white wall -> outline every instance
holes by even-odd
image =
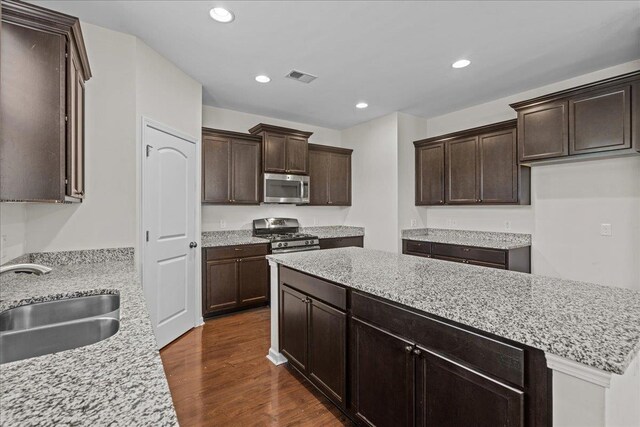
[[[426,222],[426,211],[415,206],[415,148],[412,142],[423,138],[427,131],[427,119],[403,113],[398,113],[398,228],[399,226],[398,235],[400,237],[400,230],[410,228],[421,228],[425,226]],[[401,240],[398,236],[398,246],[401,252]],[[410,222],[415,220],[415,226]]]
[[[135,242],[136,199],[135,194],[136,159],[135,148],[136,136],[135,132],[136,102],[135,37],[85,23],[81,23],[93,76],[86,84],[85,173],[87,198],[80,204],[27,204],[27,251],[33,252],[133,246]]]
[[[203,205],[201,211],[203,231],[222,230],[221,222],[223,221],[226,229],[250,229],[252,219],[275,216],[280,217],[293,217],[299,219],[303,226],[324,225],[343,225],[350,207],[319,206],[305,206],[273,205],[249,206],[229,206]],[[249,129],[259,123],[265,123],[313,132],[309,140],[311,143],[342,147],[341,132],[337,130],[288,121],[208,106],[202,106],[202,125],[205,127],[228,130],[246,133]],[[354,151],[354,160],[360,156],[359,152]]]
[[[533,238],[532,268],[534,273],[640,289],[640,162],[638,158],[589,161],[567,164],[532,167],[532,206],[500,207],[420,207],[418,217],[423,218],[426,211],[427,227],[450,228],[497,231],[504,231],[506,222],[510,223],[512,231],[531,233]],[[499,121],[515,118],[517,113],[508,104],[559,90],[640,69],[639,60],[606,69],[437,117],[427,119],[427,136],[433,136]],[[614,236],[604,237],[599,235],[600,223],[612,223]]]
[[[389,251],[397,251],[398,245],[398,112],[385,116],[342,131],[343,146],[354,149],[352,164],[352,206],[346,217],[346,224],[365,227],[365,247]]]
[[[14,203],[0,203],[0,265],[26,253],[26,210],[24,204]]]

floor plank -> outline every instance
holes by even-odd
[[[270,342],[270,312],[268,307],[209,320],[202,326],[194,329],[162,349],[161,354],[180,426],[352,426],[344,415],[297,373],[283,366],[275,366],[265,358]]]

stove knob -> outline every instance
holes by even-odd
[[[305,241],[305,245],[309,245],[309,241]]]
[[[286,243],[283,243],[283,246],[286,247],[288,246],[288,243],[284,242]]]
[[[282,246],[282,243],[278,243],[277,246],[280,247]]]

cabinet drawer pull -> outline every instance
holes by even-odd
[[[414,347],[412,346],[414,345],[407,345],[405,348],[405,352],[407,353],[411,353]]]
[[[413,354],[416,356],[420,356],[422,352],[421,351],[420,349],[416,348],[413,349]]]
[[[470,250],[470,248],[463,248],[462,250],[465,252],[469,252]]]

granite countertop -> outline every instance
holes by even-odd
[[[412,229],[402,230],[402,239],[459,245],[486,248],[508,250],[531,246],[531,234],[495,232],[488,232],[464,230],[437,229],[429,228],[424,228],[422,229]]]
[[[438,316],[596,368],[618,374],[623,374],[640,348],[640,292],[624,289],[424,258],[359,248],[340,248],[326,250],[273,255],[267,257],[286,266]]]
[[[311,227],[302,227],[300,232],[316,235],[321,239],[329,238],[333,238],[352,237],[364,236],[365,229],[363,227],[343,226],[315,226]]]
[[[230,246],[240,245],[259,244],[269,243],[269,240],[252,236],[252,230],[223,230],[221,231],[210,231],[202,233],[201,244],[203,248]]]
[[[2,387],[0,421],[1,425],[139,425],[172,426],[178,424],[170,393],[137,274],[132,259],[124,261],[122,256],[104,257],[106,262],[81,263],[87,258],[73,259],[67,255],[52,255],[43,257],[31,257],[30,262],[45,262],[54,269],[50,274],[42,276],[18,274],[4,274],[0,282],[0,311],[31,303],[98,294],[120,294],[120,329],[114,336],[88,346],[0,365],[0,383]],[[66,265],[54,265],[54,260],[70,262]]]
[[[203,248],[242,245],[268,243],[269,240],[252,236],[252,230],[222,230],[220,231],[210,231],[202,233],[202,239],[201,243]],[[364,236],[364,228],[360,227],[342,226],[315,226],[313,227],[301,227],[300,232],[310,234],[317,235],[320,239],[345,237]]]

